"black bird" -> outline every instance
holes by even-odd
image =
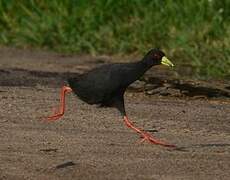
[[[47,120],[56,120],[64,115],[65,107],[65,94],[73,91],[78,97],[84,101],[89,104],[98,104],[102,106],[110,107],[114,107],[118,109],[123,117],[124,121],[127,126],[135,131],[140,134],[143,139],[142,143],[145,139],[151,143],[170,147],[174,147],[174,145],[168,144],[159,140],[155,139],[152,135],[134,126],[129,120],[126,113],[124,103],[124,95],[125,91],[128,86],[139,78],[149,69],[153,66],[162,64],[169,66],[174,66],[171,61],[168,60],[165,55],[161,50],[157,49],[152,49],[146,54],[142,60],[137,62],[131,63],[119,63],[103,65],[90,71],[75,78],[69,78],[68,81],[70,87],[66,86],[63,86],[61,92],[60,105],[60,109],[54,113],[54,115],[48,117]]]

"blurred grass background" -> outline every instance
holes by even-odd
[[[129,55],[134,54],[138,56],[143,54],[151,48],[156,47],[162,48],[170,59],[181,67],[193,67],[192,75],[197,78],[230,78],[230,0],[124,0],[98,0],[94,1],[82,0],[17,0],[0,0],[0,44],[9,46],[20,47],[28,47],[49,49],[64,53],[76,53],[98,55],[98,54],[117,55]]]

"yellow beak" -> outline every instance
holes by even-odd
[[[162,64],[168,66],[169,66],[173,67],[174,65],[171,61],[164,56],[165,57],[162,57],[161,65]]]

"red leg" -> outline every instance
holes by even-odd
[[[143,139],[141,142],[146,141],[144,140],[148,140],[151,143],[164,146],[169,147],[177,147],[174,145],[165,143],[165,142],[155,139],[152,135],[142,130],[141,130],[133,125],[132,121],[131,123],[127,116],[124,116],[124,121],[127,127],[128,127],[132,129],[141,135]]]
[[[65,109],[65,94],[73,91],[72,90],[71,88],[67,86],[63,86],[61,90],[60,99],[60,105],[59,109],[54,108],[54,114],[51,116],[49,116],[45,119],[49,121],[54,121],[58,119],[64,115]]]

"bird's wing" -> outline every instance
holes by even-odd
[[[91,104],[95,104],[103,102],[112,98],[126,89],[126,88],[129,84],[130,75],[133,69],[131,65],[129,64],[111,64],[107,65],[104,65],[94,69],[84,74],[80,77],[78,78],[77,82],[70,84],[70,85],[77,95],[85,101]]]

